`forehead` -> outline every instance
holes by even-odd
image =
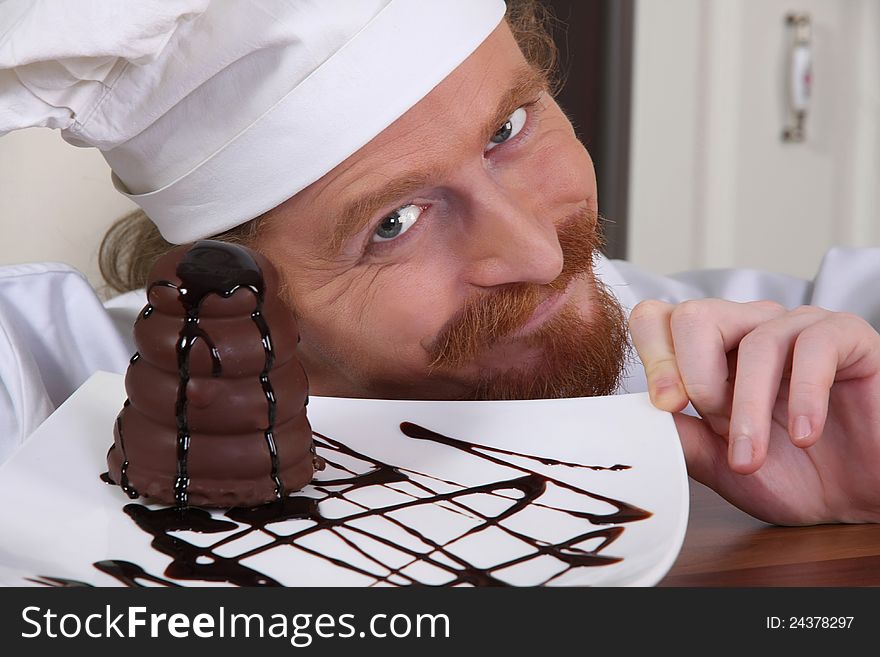
[[[481,46],[425,97],[371,141],[320,179],[299,193],[288,202],[297,206],[304,204],[326,208],[338,205],[343,198],[351,198],[359,193],[368,193],[377,186],[408,172],[453,166],[456,154],[475,147],[481,148],[483,122],[492,118],[499,108],[499,103],[510,90],[514,79],[529,67],[506,23],[502,22]]]

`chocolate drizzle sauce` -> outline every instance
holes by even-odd
[[[260,333],[266,359],[260,375],[260,383],[267,400],[267,423],[264,434],[271,463],[271,475],[277,500],[284,496],[284,486],[279,477],[279,461],[274,435],[276,412],[276,401],[269,374],[274,362],[273,344],[268,326],[262,314],[265,292],[262,270],[248,251],[236,245],[213,241],[198,241],[188,250],[175,270],[181,285],[165,280],[153,282],[148,291],[160,286],[177,290],[179,299],[185,311],[185,316],[176,347],[179,380],[175,408],[177,431],[177,466],[174,487],[175,505],[179,508],[187,507],[189,481],[188,460],[191,438],[187,417],[187,388],[190,378],[189,360],[192,349],[201,339],[209,349],[212,361],[212,376],[219,377],[222,373],[222,364],[219,351],[209,335],[199,326],[199,315],[202,302],[211,293],[227,299],[242,287],[252,290],[257,303],[251,317]],[[137,497],[138,493],[128,485],[125,472],[128,465],[123,436],[123,411],[116,420],[124,462],[120,484],[130,497]],[[154,308],[149,303],[142,312],[141,317],[145,321],[152,315]],[[136,352],[130,363],[135,364],[140,357]]]
[[[33,583],[48,587],[59,588],[68,588],[91,587],[93,585],[77,580],[45,576],[38,576],[34,578],[25,578],[25,580]]]
[[[119,485],[129,498],[136,499],[139,495],[138,491],[132,486],[131,486],[127,475],[127,471],[129,466],[129,461],[126,454],[125,447],[123,429],[123,415],[126,408],[130,406],[130,400],[126,399],[123,406],[123,410],[119,414],[116,419],[116,426],[123,456],[123,460],[120,470],[120,480]],[[109,474],[105,473],[107,476],[107,481],[109,481]]]
[[[618,472],[631,467],[619,464],[611,466],[584,465],[472,444],[405,421],[399,429],[411,439],[432,442],[511,471],[512,477],[470,486],[375,460],[317,432],[315,443],[334,474],[313,481],[307,490],[258,507],[229,509],[223,519],[198,508],[152,508],[130,503],[123,510],[138,526],[152,536],[152,547],[173,559],[163,574],[169,581],[149,574],[133,563],[117,561],[100,562],[94,566],[130,586],[140,586],[140,580],[175,585],[171,580],[224,582],[241,586],[277,586],[279,582],[251,567],[244,561],[277,548],[297,550],[367,579],[370,585],[415,585],[437,583],[447,585],[508,586],[506,572],[538,559],[551,560],[553,573],[535,584],[550,584],[574,569],[620,563],[621,557],[602,553],[625,531],[622,525],[647,519],[652,513],[630,504],[586,490],[567,481],[529,467],[530,462],[549,468]],[[572,530],[564,539],[554,542],[530,535],[516,517],[527,510],[548,514],[548,523],[559,513],[586,522],[586,528]],[[489,566],[475,564],[463,554],[462,544],[486,531],[496,534],[491,539],[515,543],[518,555]],[[443,541],[405,521],[410,511],[451,513],[472,526]],[[565,493],[563,500],[596,500],[612,507],[607,513],[578,509],[579,503],[564,504],[543,499],[552,488]],[[361,502],[369,491],[391,493],[397,501],[374,509]],[[218,535],[218,540],[206,546],[193,544],[178,534],[183,531]],[[338,549],[317,549],[310,538],[320,536],[349,551],[349,557],[338,555]],[[321,511],[327,502],[344,504],[349,511],[339,516]],[[474,499],[491,500],[503,509],[495,513],[481,511]],[[261,538],[259,546],[233,550],[236,540]],[[280,523],[294,521],[292,530]],[[420,569],[433,572],[426,578]]]
[[[178,587],[181,585],[165,579],[151,575],[145,571],[139,566],[130,562],[121,560],[106,560],[97,562],[93,564],[98,570],[115,578],[127,586],[132,587],[143,587],[146,585],[139,583],[142,581],[151,582],[158,585],[170,587]]]

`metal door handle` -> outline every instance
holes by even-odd
[[[805,140],[805,124],[809,110],[813,79],[812,72],[812,35],[811,16],[807,13],[788,13],[786,17],[786,24],[793,32],[789,57],[787,93],[789,122],[783,131],[783,142],[801,142]]]

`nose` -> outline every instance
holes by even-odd
[[[469,177],[461,254],[465,257],[465,276],[468,283],[481,287],[489,287],[517,283],[548,284],[558,277],[563,268],[563,255],[552,216],[542,216],[529,201],[529,197],[540,191],[533,189],[512,191],[483,171]]]

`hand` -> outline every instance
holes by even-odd
[[[675,415],[690,475],[752,515],[768,522],[795,525],[834,522],[880,522],[880,334],[858,316],[805,306],[792,311],[772,302],[735,303],[712,298],[674,305],[650,300],[635,306],[630,318],[630,332],[646,371],[651,399],[658,408],[678,414],[691,402],[702,419],[684,415]]]

